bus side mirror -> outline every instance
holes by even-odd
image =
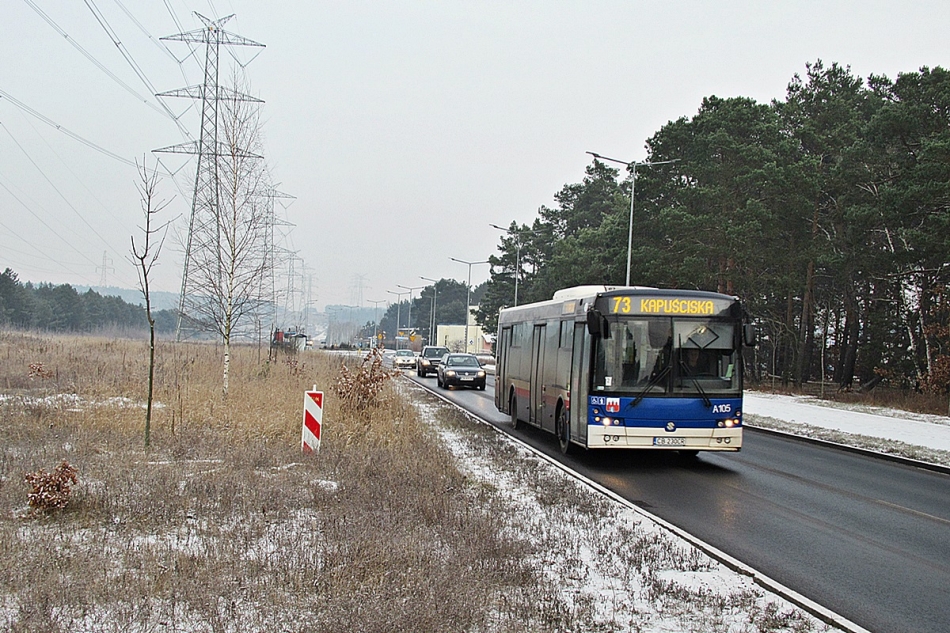
[[[743,339],[744,345],[750,347],[754,347],[757,343],[757,332],[755,326],[751,324],[747,324],[743,326]]]
[[[606,339],[610,337],[610,329],[606,318],[597,310],[589,310],[587,313],[587,328],[590,335],[595,336],[600,336]]]

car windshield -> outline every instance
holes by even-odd
[[[424,351],[423,355],[427,358],[440,358],[447,353],[448,353],[448,349],[443,347],[437,348],[428,348]]]
[[[410,350],[400,350],[395,354],[398,356],[414,356],[414,353]]]
[[[657,318],[623,319],[610,322],[610,339],[595,339],[595,357],[592,391],[632,394],[639,396],[668,395],[737,394],[740,388],[739,372],[735,371],[737,356],[735,348],[735,327],[734,323],[704,319],[675,319]]]
[[[479,365],[477,359],[473,356],[449,356],[446,364],[447,366],[468,367],[478,367]]]

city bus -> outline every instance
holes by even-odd
[[[508,414],[515,430],[526,424],[555,434],[564,454],[575,448],[677,450],[694,457],[699,451],[739,451],[742,446],[742,398],[743,378],[742,347],[755,345],[755,328],[744,323],[744,312],[738,298],[713,292],[638,287],[583,286],[558,290],[550,300],[500,310],[496,348],[495,404],[499,411]]]

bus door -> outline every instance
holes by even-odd
[[[540,426],[542,420],[543,406],[543,393],[542,389],[545,339],[545,324],[534,326],[532,337],[530,385],[530,408],[529,421],[533,424]]]
[[[502,328],[496,344],[496,352],[497,360],[496,365],[495,388],[495,400],[496,408],[503,412],[508,413],[508,389],[510,384],[508,362],[509,362],[512,333],[512,328]]]
[[[585,323],[575,323],[574,332],[571,379],[570,384],[571,401],[570,406],[570,420],[571,436],[586,445],[588,432],[588,426],[587,422],[588,406],[589,364],[588,359],[590,352],[589,339]]]

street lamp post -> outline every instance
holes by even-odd
[[[451,257],[449,258],[452,260],[460,263],[467,264],[468,268],[467,296],[465,310],[465,326],[464,330],[465,344],[465,351],[469,352],[469,346],[468,329],[470,317],[470,305],[471,283],[471,267],[474,265],[491,263],[487,261],[470,262]]]
[[[677,162],[680,159],[675,159],[664,161],[645,162],[625,161],[606,157],[593,152],[586,152],[591,155],[596,159],[609,161],[625,165],[631,169],[631,199],[629,216],[627,260],[625,285],[630,286],[630,278],[632,258],[632,243],[634,211],[636,170],[638,166],[652,167],[652,166]]]
[[[528,231],[518,231],[514,233],[509,229],[493,224],[489,223],[489,226],[503,231],[510,235],[516,235],[516,264],[514,274],[514,307],[518,307],[518,293],[520,273],[520,253],[522,246],[521,238],[524,233],[535,234],[539,231],[526,230]]]
[[[397,288],[398,287],[408,290],[410,296],[409,305],[408,328],[412,330],[411,316],[412,302],[412,292],[417,289],[421,289],[425,286],[415,287],[408,287],[397,284]]]
[[[378,347],[378,327],[379,323],[378,312],[378,304],[387,302],[384,300],[375,301],[373,300],[368,300],[368,302],[374,304],[374,333],[373,342],[371,347],[374,348]]]
[[[420,279],[433,282],[433,297],[430,317],[429,338],[429,345],[437,345],[436,334],[436,329],[437,325],[436,320],[437,294],[437,285],[438,281],[433,279],[420,276]]]
[[[397,299],[397,311],[396,330],[394,334],[394,339],[396,348],[398,351],[399,347],[398,334],[400,325],[401,309],[401,299]],[[398,296],[396,297],[401,297],[402,295],[409,294],[408,292],[398,292],[387,290],[388,293],[393,294]]]

